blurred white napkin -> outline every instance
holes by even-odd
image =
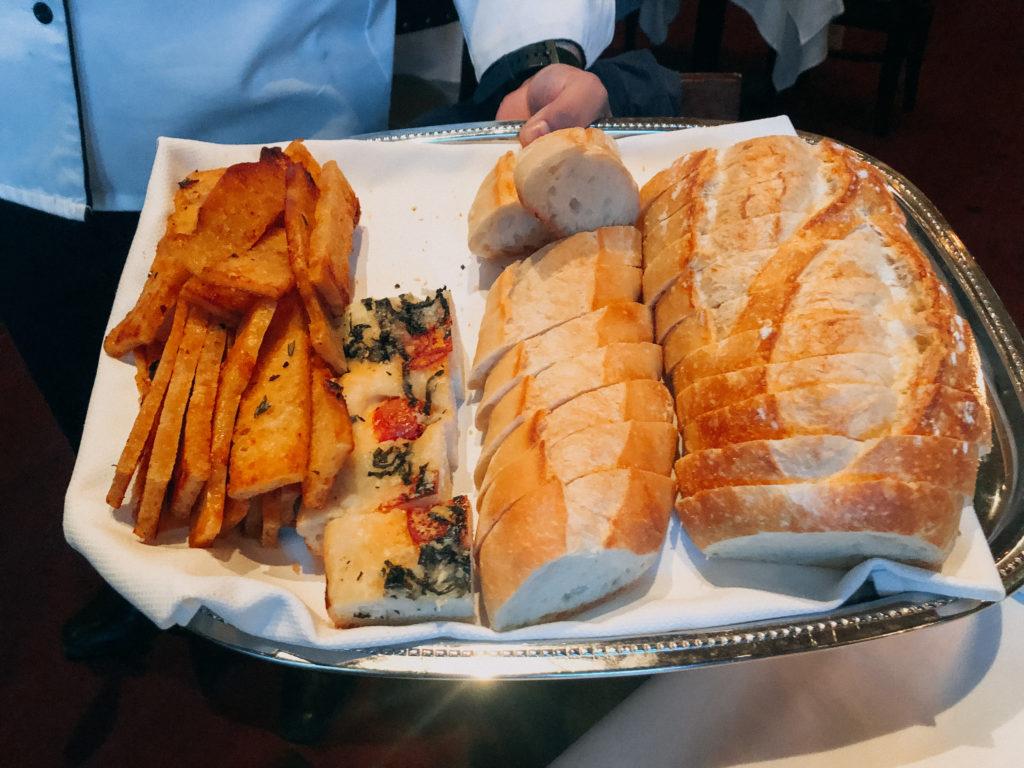
[[[81,447],[66,498],[64,528],[69,544],[85,555],[104,578],[161,627],[188,623],[203,604],[240,630],[278,642],[341,650],[422,641],[434,638],[492,639],[593,638],[712,626],[818,612],[840,605],[870,578],[881,592],[918,591],[991,600],[1003,597],[1002,586],[973,511],[964,511],[959,542],[940,575],[882,561],[869,561],[846,573],[827,569],[704,560],[674,521],[657,570],[627,594],[578,620],[542,625],[500,634],[483,627],[453,623],[431,623],[405,627],[333,628],[325,614],[323,577],[307,559],[304,568],[293,564],[304,548],[295,535],[286,531],[282,549],[269,551],[240,536],[210,551],[189,549],[181,534],[162,539],[159,546],[142,545],[133,536],[128,512],[114,512],[103,502],[113,468],[137,410],[132,364],[101,355]],[[471,353],[493,268],[481,271],[466,247],[466,214],[481,179],[510,144],[493,142],[433,144],[421,141],[384,143],[349,141],[309,141],[309,148],[321,162],[335,158],[360,196],[363,215],[357,239],[356,295],[386,295],[447,285],[453,293],[462,339]],[[161,138],[151,177],[146,201],[112,309],[111,325],[122,317],[138,296],[170,209],[175,182],[191,171],[257,158],[259,146],[228,146]],[[682,153],[706,146],[723,147],[753,136],[794,133],[788,118],[631,137],[619,142],[624,161],[641,184]],[[461,409],[461,460],[455,489],[468,493],[473,488],[466,468],[474,466],[481,436],[472,428],[473,404]]]

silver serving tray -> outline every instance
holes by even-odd
[[[990,602],[908,593],[882,598],[866,590],[845,606],[825,614],[670,633],[583,641],[475,642],[440,640],[414,645],[351,651],[331,651],[284,645],[243,633],[203,608],[187,628],[220,644],[269,661],[320,670],[420,678],[466,678],[511,679],[649,674],[719,663],[830,648],[896,634],[965,616],[986,607]],[[883,173],[906,213],[911,230],[958,301],[962,314],[972,327],[980,350],[993,414],[993,451],[981,464],[975,506],[1008,595],[1024,584],[1024,494],[1019,471],[1024,442],[1024,342],[990,283],[963,244],[931,202],[903,176],[872,157],[857,153]],[[436,142],[513,141],[521,124],[493,122],[370,134],[360,138],[376,141],[428,140]],[[602,121],[597,125],[617,137],[715,124],[710,121],[641,119]],[[820,141],[820,136],[801,133],[806,142]]]

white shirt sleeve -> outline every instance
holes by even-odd
[[[532,43],[554,39],[565,39],[577,43],[584,51],[587,66],[591,65],[611,42],[615,23],[615,0],[470,0],[455,0],[472,61],[478,77],[482,76],[489,66],[505,54]]]

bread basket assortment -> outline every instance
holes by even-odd
[[[519,152],[485,143],[433,148],[424,166],[449,164],[457,179],[477,178],[435,202],[390,186],[386,171],[375,188],[343,145],[309,142],[312,157],[338,162],[358,198],[351,284],[334,281],[316,303],[344,347],[344,362],[322,355],[305,295],[292,312],[304,310],[322,387],[343,396],[352,431],[334,428],[346,451],[320,444],[320,467],[337,474],[325,499],[309,507],[300,494],[312,479],[312,463],[289,511],[281,505],[291,479],[248,482],[275,516],[282,554],[259,566],[266,533],[245,544],[246,515],[220,537],[237,551],[219,568],[181,545],[163,521],[147,568],[174,573],[164,596],[124,582],[128,564],[111,562],[114,549],[129,546],[121,510],[86,534],[87,509],[76,502],[97,471],[80,459],[68,498],[68,536],[110,580],[160,623],[184,623],[221,641],[272,658],[345,669],[412,674],[523,676],[641,671],[819,645],[883,634],[971,609],[1013,587],[1021,529],[1015,468],[1021,398],[1015,335],[972,262],[922,198],[890,170],[832,142],[807,141],[766,126],[739,126],[674,146],[669,136],[652,137],[621,157],[614,130],[558,133]],[[102,361],[84,447],[98,446],[97,414],[114,411]],[[312,581],[323,585],[326,565],[327,623],[317,618]],[[415,143],[381,146],[381,157],[413,158]],[[234,465],[229,462],[225,517],[237,503]],[[772,621],[819,610],[827,621]],[[384,232],[402,204],[409,222]],[[502,130],[479,127],[463,135],[496,138]],[[259,427],[266,397],[245,417]],[[909,590],[946,595],[930,600],[908,599]],[[228,324],[225,359],[239,332]],[[456,226],[467,251],[452,252]],[[159,238],[157,211],[148,229]]]

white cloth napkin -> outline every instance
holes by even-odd
[[[240,630],[278,642],[334,649],[352,649],[445,637],[469,639],[532,639],[593,638],[712,626],[811,613],[839,606],[870,578],[882,592],[917,591],[994,600],[1005,594],[973,511],[965,510],[957,546],[940,574],[880,561],[867,562],[846,573],[828,569],[705,560],[674,521],[656,571],[627,594],[580,619],[537,626],[500,634],[480,626],[452,623],[429,623],[406,627],[333,628],[325,613],[323,576],[292,532],[285,532],[282,550],[266,550],[240,535],[210,551],[189,549],[180,534],[162,539],[159,547],[140,544],[133,535],[127,511],[111,511],[103,501],[115,463],[137,410],[132,364],[101,355],[80,451],[66,498],[64,525],[66,537],[112,585],[162,628],[187,623],[203,604]],[[322,161],[336,159],[360,196],[363,216],[357,239],[356,295],[386,295],[447,285],[453,293],[461,336],[471,352],[493,266],[480,268],[466,247],[466,214],[479,182],[509,144],[493,142],[435,144],[423,142],[374,143],[350,141],[309,141],[311,152]],[[161,138],[140,222],[112,309],[111,325],[123,316],[139,294],[170,207],[175,182],[193,170],[257,158],[258,147],[217,145]],[[711,145],[722,147],[758,135],[793,134],[787,118],[632,137],[619,142],[625,162],[641,184],[683,152]],[[461,458],[455,490],[471,492],[470,472],[479,452],[480,434],[471,428],[474,404],[461,408]]]

